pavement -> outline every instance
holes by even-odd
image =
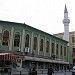
[[[72,72],[56,72],[51,75],[72,75]],[[47,75],[47,73],[41,74],[43,73],[37,75]]]
[[[72,75],[72,72],[57,72],[52,75]]]
[[[55,72],[51,75],[72,75],[72,74],[71,70],[70,72],[68,71],[66,72]],[[39,73],[36,75],[47,75],[47,73]],[[11,74],[14,75],[29,75],[27,74]],[[5,74],[3,75],[7,75],[9,74]],[[1,75],[1,74],[0,73],[0,75]]]

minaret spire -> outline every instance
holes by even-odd
[[[69,25],[70,21],[68,17],[68,13],[66,5],[65,4],[64,15],[63,23],[64,25],[64,35],[63,39],[69,42]],[[68,45],[69,47],[69,44]]]
[[[64,13],[68,13],[67,8],[65,3],[65,6]]]

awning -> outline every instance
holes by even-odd
[[[15,63],[20,62],[20,57],[16,55],[15,55],[12,53],[0,53],[0,59],[6,61],[17,62]]]
[[[61,61],[48,59],[40,58],[36,57],[24,56],[24,60],[29,60],[36,61],[45,62],[54,63],[65,64],[69,64],[69,62],[65,61]]]

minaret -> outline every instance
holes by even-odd
[[[68,13],[66,5],[65,4],[64,15],[63,23],[64,25],[64,34],[63,39],[69,42],[69,25],[70,21],[68,17]],[[68,45],[69,47],[69,44]]]

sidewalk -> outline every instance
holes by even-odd
[[[51,75],[72,75],[72,74],[71,70],[70,72],[68,71],[64,72],[66,71],[61,71],[63,72],[59,71],[60,72],[54,71],[55,72]],[[47,75],[47,71],[39,71],[37,72],[38,74],[36,75]],[[24,72],[23,74],[23,71],[21,75],[29,75],[28,74],[28,72]],[[20,75],[19,73],[15,73],[12,75]]]
[[[72,72],[57,72],[52,75],[72,75]]]
[[[72,72],[67,72],[69,71],[65,72],[55,72],[51,75],[72,75]],[[40,75],[47,75],[47,73],[39,73],[41,74],[37,74]]]

